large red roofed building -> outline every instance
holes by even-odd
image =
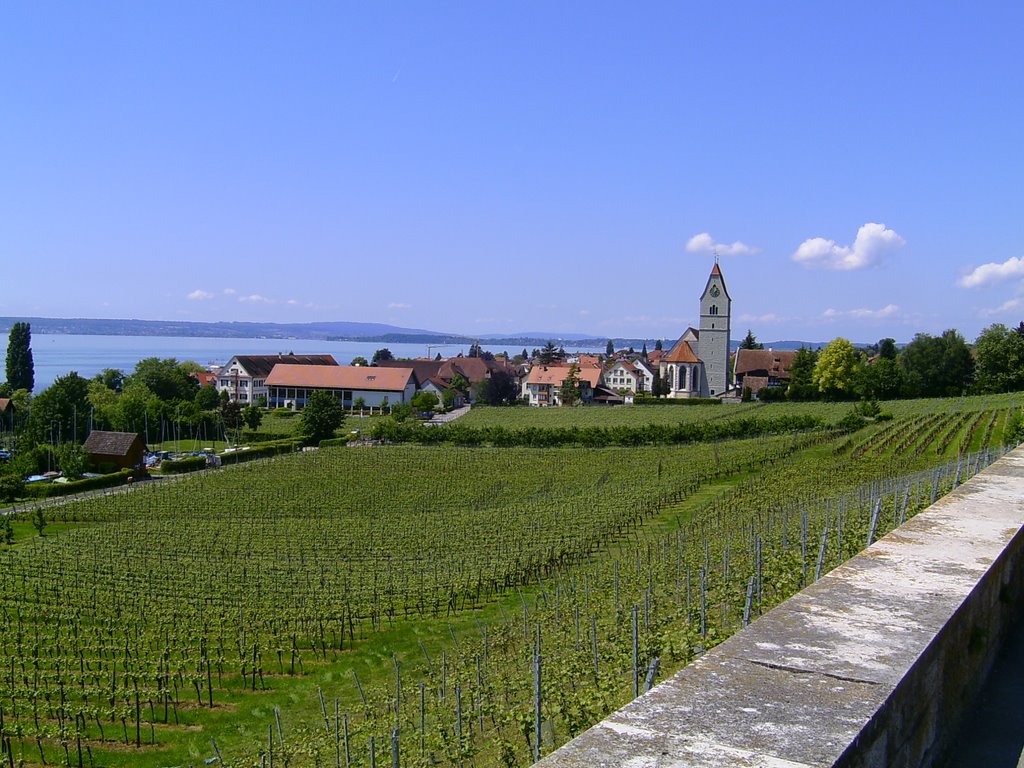
[[[259,403],[260,398],[266,398],[269,405],[269,392],[267,386],[267,379],[275,366],[279,364],[314,366],[339,366],[333,355],[309,354],[305,355],[285,354],[275,355],[236,355],[218,372],[217,385],[218,394],[226,391],[232,401],[255,405]]]
[[[734,367],[734,372],[737,388],[750,388],[751,394],[756,395],[762,389],[768,387],[785,387],[791,378],[790,369],[797,354],[797,351],[778,351],[758,349],[741,349],[737,350]]]
[[[361,399],[366,407],[378,407],[386,404],[392,406],[410,401],[417,390],[418,384],[416,375],[412,368],[351,366],[330,366],[279,364],[274,366],[266,381],[269,392],[268,405],[273,408],[280,407],[301,410],[314,391],[325,391],[335,395],[346,409],[354,407],[355,401]]]

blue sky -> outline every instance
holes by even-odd
[[[0,6],[0,314],[197,320],[370,321],[470,334],[530,330],[671,338],[697,322],[698,297],[717,251],[733,301],[735,338],[751,328],[760,339],[870,340],[957,328],[970,340],[993,321],[1015,325],[1024,318],[1024,64],[1020,48],[1024,3],[403,3],[38,3]]]

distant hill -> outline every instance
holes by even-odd
[[[30,322],[34,334],[66,334],[132,336],[162,336],[185,337],[327,339],[333,337],[363,338],[388,333],[399,333],[432,335],[438,333],[420,329],[405,328],[379,323],[345,322],[293,323],[161,321],[129,319],[57,318],[26,317],[0,317],[0,332],[7,333],[15,322]]]
[[[203,322],[125,319],[16,317],[0,317],[0,333],[7,334],[15,322],[30,322],[34,334],[69,334],[123,336],[167,336],[172,337],[301,339],[390,343],[445,344],[468,344],[477,340],[489,346],[507,347],[511,350],[521,348],[540,348],[549,341],[571,349],[603,349],[609,338],[577,333],[550,333],[535,331],[510,334],[457,334],[395,326],[387,324],[343,321],[300,323],[224,322]],[[829,342],[810,342],[791,340],[763,342],[764,347],[779,350],[796,350],[803,346],[814,348],[824,347]],[[649,350],[654,349],[655,339],[610,337],[616,349],[632,347],[639,351],[645,343]],[[667,350],[676,340],[667,337],[663,341]],[[739,347],[740,339],[731,341],[734,350]]]

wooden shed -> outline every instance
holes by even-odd
[[[84,444],[84,448],[88,455],[90,462],[98,468],[108,465],[113,465],[120,469],[136,467],[142,464],[145,446],[140,436],[136,433],[114,432],[93,430],[90,434]]]

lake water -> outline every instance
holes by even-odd
[[[190,360],[204,365],[224,365],[233,355],[290,353],[301,354],[332,354],[340,364],[348,364],[356,355],[371,359],[376,350],[386,346],[395,357],[413,358],[426,356],[428,351],[425,344],[386,344],[379,342],[329,341],[301,339],[249,339],[145,336],[57,335],[33,334],[31,340],[35,377],[34,393],[39,394],[58,377],[74,371],[84,378],[91,378],[107,367],[131,373],[138,361],[148,357],[174,358],[180,361]],[[431,346],[430,355],[454,356],[469,353],[469,344]],[[496,353],[506,351],[514,355],[522,350],[482,345],[483,349]]]

